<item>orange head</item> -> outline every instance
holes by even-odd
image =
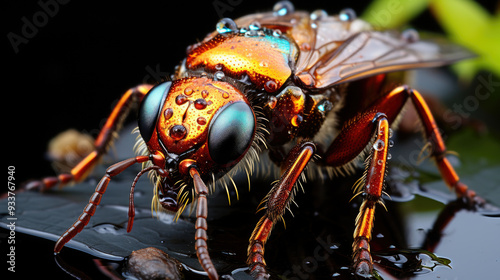
[[[165,82],[154,87],[144,98],[139,109],[138,122],[141,136],[146,143],[149,151],[152,155],[153,164],[168,171],[168,175],[162,179],[159,195],[160,203],[164,208],[176,211],[179,206],[177,202],[178,187],[175,183],[189,180],[189,169],[195,166],[204,180],[218,177],[240,161],[253,143],[256,129],[256,116],[245,96],[234,86],[226,82],[218,81],[203,77],[191,77],[170,82]]]

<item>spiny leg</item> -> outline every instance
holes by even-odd
[[[54,177],[46,177],[41,180],[28,183],[25,187],[26,190],[36,190],[43,191],[58,185],[62,186],[73,181],[78,182],[84,179],[90,172],[96,164],[105,153],[112,142],[116,133],[121,127],[123,121],[128,114],[133,105],[139,103],[151,88],[151,85],[141,85],[130,89],[122,96],[117,104],[112,111],[105,124],[94,143],[95,149],[75,166],[69,173],[64,173]]]
[[[119,162],[113,165],[106,170],[106,173],[97,185],[95,190],[88,203],[79,217],[75,223],[67,230],[65,232],[58,240],[55,245],[54,250],[55,253],[59,253],[66,243],[68,242],[77,234],[89,223],[90,219],[94,214],[98,205],[99,205],[102,197],[106,190],[111,178],[119,174],[129,167],[137,163],[142,163],[149,160],[151,158],[148,156],[139,156]]]
[[[268,278],[264,256],[264,251],[265,245],[276,222],[280,220],[293,197],[294,187],[299,177],[304,169],[315,153],[316,149],[315,145],[311,142],[303,142],[295,147],[289,154],[285,162],[287,168],[280,180],[272,189],[267,196],[266,208],[266,212],[257,225],[253,232],[249,242],[247,263],[254,278],[260,279],[264,279]]]
[[[373,136],[373,124],[371,120],[377,119],[378,112],[383,112],[388,123],[392,124],[400,113],[407,100],[411,99],[413,104],[416,108],[424,128],[424,133],[432,148],[431,156],[435,159],[442,176],[447,185],[460,197],[464,197],[469,201],[482,202],[480,198],[476,197],[474,192],[468,189],[466,185],[460,182],[458,176],[449,162],[445,157],[446,152],[446,148],[433,117],[429,109],[421,95],[416,91],[404,86],[400,86],[381,98],[368,108],[366,112],[359,113],[350,120],[345,123],[338,135],[322,157],[322,163],[330,166],[339,167],[349,163],[364,151],[368,144],[371,143]],[[354,245],[354,254],[357,270],[361,272],[366,271],[367,266],[371,270],[370,261],[368,239],[361,239],[358,234],[363,232],[368,233],[367,229],[371,230],[373,223],[372,203],[369,200],[362,205],[362,210],[357,223],[357,227],[355,237],[359,239]],[[380,161],[374,161],[372,156],[370,166]],[[367,221],[372,220],[371,222],[362,222],[363,220]],[[366,179],[367,185],[370,181]],[[372,183],[369,188],[373,188]],[[374,198],[368,195],[368,198]]]
[[[198,259],[203,268],[207,272],[209,279],[214,280],[219,278],[216,270],[212,262],[208,252],[207,237],[207,220],[208,212],[207,199],[208,189],[202,180],[197,170],[193,167],[189,168],[189,173],[193,180],[194,186],[195,191],[197,195],[196,222],[195,226],[196,230],[195,239],[195,248]]]
[[[374,120],[378,126],[376,132],[375,140],[369,159],[367,166],[362,194],[363,194],[363,201],[360,207],[359,213],[356,219],[356,226],[354,234],[353,251],[353,262],[356,273],[360,275],[367,276],[371,274],[373,270],[373,264],[371,256],[369,243],[371,240],[374,221],[375,208],[377,204],[382,203],[381,198],[383,190],[386,171],[386,163],[388,151],[389,131],[389,123],[385,115],[381,114]]]

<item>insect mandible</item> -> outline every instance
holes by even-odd
[[[431,112],[419,92],[406,86],[400,86],[387,90],[389,72],[446,65],[472,56],[467,50],[439,39],[421,40],[416,31],[378,31],[361,19],[350,9],[344,9],[337,15],[329,15],[323,10],[308,12],[296,11],[289,1],[280,1],[271,12],[252,14],[235,20],[224,18],[217,23],[215,32],[211,33],[202,41],[189,47],[185,58],[169,80],[155,85],[141,85],[127,91],[118,102],[95,141],[95,149],[69,172],[30,183],[28,189],[46,190],[55,186],[83,180],[107,150],[132,105],[138,105],[138,156],[116,163],[107,169],[79,218],[58,240],[54,249],[56,253],[89,223],[111,179],[135,164],[142,163],[143,167],[132,183],[127,231],[131,231],[135,214],[133,191],[138,178],[145,173],[152,172],[154,189],[153,204],[165,210],[181,213],[189,202],[196,203],[195,248],[200,263],[210,279],[218,279],[218,274],[210,258],[207,240],[208,194],[216,182],[235,170],[251,173],[259,158],[265,151],[282,174],[263,200],[264,213],[250,237],[247,263],[254,278],[268,278],[264,256],[264,249],[271,231],[289,206],[306,167],[332,174],[352,173],[356,161],[367,157],[365,175],[360,179],[355,195],[361,194],[363,199],[355,225],[352,262],[354,271],[361,275],[370,275],[373,271],[370,243],[376,205],[382,204],[391,130],[407,101],[416,109],[433,157],[444,181],[459,196],[476,203],[481,200],[462,182],[445,156],[446,148]]]

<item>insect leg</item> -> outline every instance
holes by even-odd
[[[377,126],[375,139],[366,169],[363,191],[363,201],[360,207],[359,213],[356,219],[356,226],[354,234],[353,251],[353,255],[354,267],[357,274],[369,276],[372,273],[373,267],[369,244],[371,237],[374,220],[375,208],[377,204],[383,204],[381,197],[383,190],[386,171],[386,163],[388,151],[389,129],[389,122],[384,114],[380,114],[374,120]]]
[[[113,165],[109,167],[106,171],[106,175],[104,175],[96,187],[96,188],[88,203],[79,217],[75,223],[67,230],[65,232],[58,240],[55,245],[54,250],[55,253],[59,253],[66,243],[68,242],[86,226],[94,214],[97,207],[100,203],[102,197],[105,192],[111,178],[119,174],[126,169],[131,166],[137,163],[143,163],[151,158],[148,156],[138,156],[136,157],[127,159]]]
[[[128,114],[133,104],[138,104],[151,88],[151,85],[141,85],[130,89],[123,95],[112,111],[105,124],[94,143],[95,149],[75,166],[69,173],[64,173],[54,177],[46,177],[41,180],[28,183],[24,188],[28,190],[38,190],[43,191],[58,185],[64,185],[73,181],[78,182],[82,180],[88,175],[95,165],[106,152],[115,137],[116,132],[120,129],[123,121]]]
[[[207,237],[207,221],[206,221],[208,213],[207,199],[208,189],[202,180],[198,172],[195,168],[190,168],[189,172],[193,180],[194,184],[194,188],[197,195],[197,203],[196,216],[197,218],[195,226],[196,230],[195,239],[195,248],[197,255],[199,261],[203,268],[207,273],[210,279],[214,280],[219,278],[216,270],[212,262],[208,252]]]
[[[425,135],[431,145],[431,155],[435,160],[442,177],[444,181],[450,189],[454,191],[458,197],[463,197],[471,204],[477,203],[480,204],[484,203],[483,199],[477,196],[475,192],[467,187],[464,183],[460,182],[459,177],[446,157],[446,147],[430,110],[425,101],[418,91],[410,89],[408,89],[408,93],[423,125]]]
[[[265,204],[266,212],[258,223],[251,236],[249,241],[247,265],[249,265],[252,275],[256,278],[268,278],[265,267],[264,250],[265,244],[270,235],[273,227],[281,218],[292,199],[295,191],[294,187],[299,177],[306,166],[313,156],[316,151],[315,143],[309,142],[303,142],[292,149],[285,160],[286,170],[279,181],[271,190],[264,200]]]

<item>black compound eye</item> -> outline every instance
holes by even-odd
[[[151,138],[156,125],[158,116],[168,93],[172,83],[170,82],[165,82],[154,87],[150,90],[144,98],[139,108],[138,117],[138,124],[140,133],[145,142],[148,142]]]
[[[254,135],[255,127],[255,117],[251,108],[244,102],[237,102],[228,105],[221,110],[214,118],[211,122],[208,137],[208,147],[211,158],[217,163],[222,165],[231,164],[247,151],[251,144]]]

